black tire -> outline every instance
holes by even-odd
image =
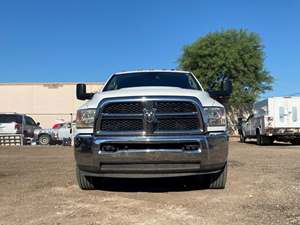
[[[71,146],[71,138],[64,138],[62,142],[62,145],[65,146]]]
[[[38,139],[38,143],[41,145],[49,145],[51,141],[51,137],[47,134],[41,134]]]
[[[240,135],[240,141],[241,143],[245,143],[246,141],[246,139],[244,135],[243,134],[242,132]]]
[[[262,138],[259,132],[256,134],[256,139],[257,145],[262,145]]]
[[[77,165],[76,168],[76,176],[78,184],[80,188],[80,189],[85,190],[92,190],[96,189],[96,179],[93,177],[88,177],[82,174],[79,168],[78,167]]]
[[[272,137],[264,136],[260,135],[260,133],[257,133],[257,145],[269,145],[273,144],[274,140]]]
[[[300,140],[298,139],[293,139],[292,141],[291,139],[291,144],[294,145],[300,145]]]
[[[227,162],[226,164],[222,171],[216,174],[212,174],[210,175],[209,188],[212,189],[224,189],[226,185],[227,177]]]
[[[264,137],[265,141],[264,139],[265,143],[264,141],[265,145],[272,145],[274,143],[274,139],[271,137],[264,136],[266,137]]]

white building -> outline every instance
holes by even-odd
[[[40,122],[42,127],[52,127],[56,122],[63,121],[70,121],[75,119],[77,109],[83,102],[76,99],[76,83],[0,83],[0,112],[14,112],[27,114],[33,117],[36,122]],[[88,92],[94,92],[100,90],[103,85],[102,83],[90,82],[91,83],[86,83]]]

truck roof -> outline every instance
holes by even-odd
[[[255,104],[267,101],[273,99],[287,99],[296,98],[300,98],[300,96],[270,96],[272,97],[265,98],[258,101],[253,104]]]
[[[181,73],[189,73],[191,72],[187,71],[172,69],[149,69],[147,70],[137,70],[127,71],[123,71],[115,73],[113,74],[116,75],[126,74],[133,73],[138,73],[143,72],[141,73],[156,72],[166,72]]]

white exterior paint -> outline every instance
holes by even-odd
[[[244,136],[247,137],[252,136],[252,137],[256,136],[258,129],[261,135],[271,136],[275,135],[275,129],[299,129],[300,127],[300,97],[293,96],[295,97],[272,97],[261,101],[254,104],[254,111],[243,125],[242,131]],[[292,130],[288,132],[293,132]]]
[[[272,128],[300,128],[300,97],[272,97],[265,100],[259,102],[254,105],[254,118],[263,117],[267,117],[271,118],[271,122],[267,125]]]
[[[186,89],[175,87],[153,86],[134,87],[102,92],[103,91],[96,92],[92,99],[83,104],[79,109],[95,109],[102,100],[106,98],[120,97],[151,96],[183,96],[196,97],[201,103],[203,107],[224,107],[219,102],[211,98],[208,93],[204,91],[199,81],[195,78],[202,90],[198,90]],[[192,74],[186,71],[170,70],[139,70],[137,71],[129,71],[116,73],[111,75],[103,87],[105,87],[107,83],[113,75],[124,75],[132,73],[141,72],[166,72],[187,73]],[[226,126],[221,126],[217,127],[209,127],[208,130],[213,132],[218,131],[223,131],[227,129]],[[92,129],[79,129],[75,132],[80,133],[92,133]],[[207,115],[204,115],[205,120]]]
[[[17,133],[17,129],[15,128],[16,124],[15,122],[10,122],[12,123],[0,123],[0,134],[15,134]]]
[[[268,115],[274,117],[272,125],[274,127],[299,128],[300,128],[300,97],[273,97],[268,100]]]
[[[220,103],[209,97],[208,92],[195,90],[178,88],[176,87],[152,87],[140,87],[126,88],[117,90],[102,92],[98,92],[94,95],[92,99],[81,106],[80,109],[97,108],[100,101],[106,98],[118,97],[145,96],[190,96],[195,97],[199,99],[203,106],[215,106],[224,107]]]

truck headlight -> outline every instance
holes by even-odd
[[[96,111],[96,109],[81,109],[77,111],[76,120],[76,127],[79,128],[93,128],[95,115]]]
[[[208,126],[211,127],[222,126],[226,126],[226,118],[225,109],[222,107],[204,107],[204,110],[208,118]]]

